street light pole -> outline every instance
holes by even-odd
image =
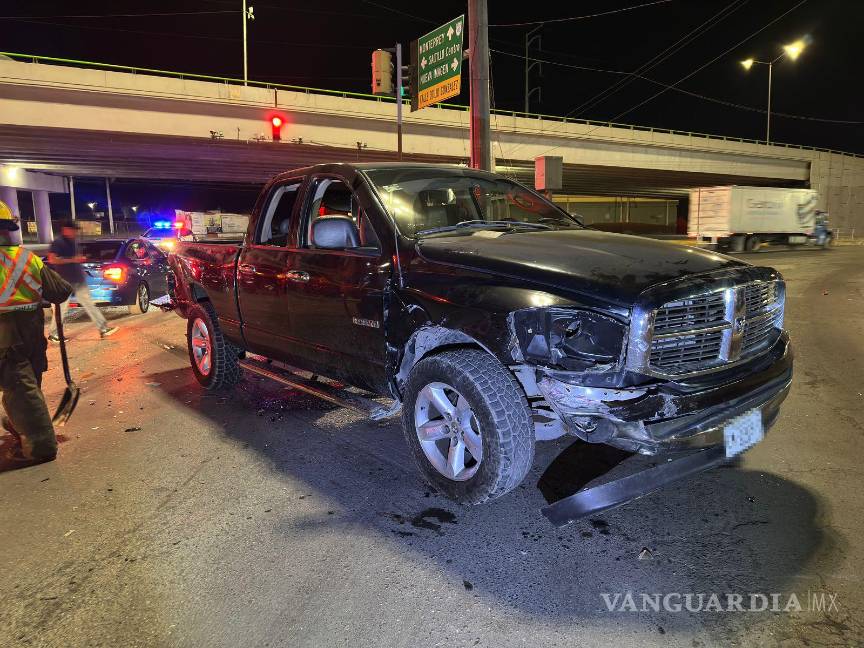
[[[242,29],[243,51],[243,79],[244,85],[248,85],[248,63],[247,40],[247,21],[254,20],[254,8],[250,6],[247,10],[247,0],[242,0]]]
[[[778,61],[785,56],[793,61],[797,60],[803,50],[807,44],[807,39],[801,39],[783,47],[783,52],[772,60],[768,61],[762,61],[751,58],[746,59],[740,62],[744,69],[749,71],[754,64],[765,65],[768,67],[768,82],[767,105],[766,132],[766,145],[770,143],[771,113],[772,90],[773,76],[773,65]]]
[[[243,75],[244,85],[247,85],[248,81],[248,68],[247,45],[247,27],[246,23],[247,19],[247,13],[246,0],[242,0],[242,27],[243,49]]]
[[[768,62],[768,86],[767,109],[766,138],[766,144],[770,144],[771,106],[772,83],[773,69],[773,65],[774,61]]]

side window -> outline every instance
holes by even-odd
[[[324,177],[314,180],[311,186],[301,227],[301,246],[306,247],[313,247],[311,234],[313,221],[317,219],[338,216],[351,218],[358,229],[361,249],[376,250],[380,248],[379,240],[365,212],[360,206],[356,197],[348,185],[340,179]]]
[[[148,258],[148,251],[144,243],[140,241],[133,241],[126,248],[125,256],[131,261],[136,262],[140,262]]]
[[[268,245],[284,247],[288,242],[288,238],[292,223],[292,218],[301,184],[300,180],[279,186],[273,192],[259,225],[255,242],[262,245]]]

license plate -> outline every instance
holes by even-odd
[[[761,413],[760,409],[752,409],[728,421],[724,428],[725,457],[733,457],[743,452],[762,440],[764,436]]]

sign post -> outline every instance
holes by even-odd
[[[416,87],[417,96],[412,98],[412,111],[421,109],[458,95],[461,90],[461,77],[465,21],[463,15],[456,18],[419,38],[411,53],[412,62],[416,61],[415,75],[417,80]]]

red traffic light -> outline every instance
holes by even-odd
[[[279,114],[270,116],[269,120],[271,124],[272,136],[272,141],[281,141],[281,130],[285,123],[285,118]]]

